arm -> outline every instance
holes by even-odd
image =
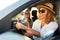
[[[27,35],[31,34],[29,35],[31,36],[35,36],[40,37],[40,32],[37,31],[30,28],[26,29],[28,30],[25,29],[27,32],[26,36]]]
[[[22,29],[26,30],[28,34],[25,35],[31,34],[29,35],[31,36],[35,36],[39,37],[40,36],[40,32],[39,32],[28,27],[26,27],[22,24],[21,23],[17,23],[16,26],[16,27],[18,30]]]
[[[32,28],[30,21],[26,18],[24,19],[26,20],[24,20],[27,25],[27,27]]]
[[[48,25],[48,28],[47,29],[45,29],[45,31],[41,31],[44,32],[43,36],[45,38],[45,37],[52,37],[54,33],[57,30],[58,27],[58,24],[55,22]],[[46,31],[46,32],[45,32]]]

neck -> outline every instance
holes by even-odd
[[[41,20],[41,28],[46,24],[44,20]]]
[[[46,24],[45,20],[44,19],[42,20],[41,21],[42,24]]]

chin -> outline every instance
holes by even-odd
[[[39,20],[42,20],[44,18],[39,18]]]

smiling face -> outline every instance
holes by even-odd
[[[25,18],[30,18],[30,14],[27,10],[25,13]]]
[[[54,15],[51,11],[45,8],[40,8],[38,13],[37,14],[38,19],[44,21],[46,22],[44,23],[48,23],[47,24],[52,21],[54,21],[53,15]]]
[[[47,17],[47,9],[43,8],[40,8],[39,11],[39,13],[37,13],[38,17],[38,19],[42,20],[45,19],[46,15]]]

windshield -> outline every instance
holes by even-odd
[[[27,1],[21,0],[0,0],[0,5],[3,5],[1,6],[0,7],[0,20],[4,18],[6,16],[11,12],[17,8],[25,3],[26,3],[31,0],[25,0]],[[23,1],[24,1],[24,2],[23,3]]]

